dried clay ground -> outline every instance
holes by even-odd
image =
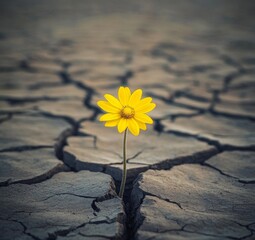
[[[155,0],[107,1],[57,0],[34,1],[30,0],[14,1],[2,0],[0,5],[0,235],[2,240],[98,240],[114,239],[133,240],[178,240],[255,239],[255,26],[255,5],[253,1],[231,1],[209,0],[177,1]],[[97,120],[101,113],[96,103],[105,93],[116,94],[120,85],[128,86],[133,90],[142,87],[144,96],[152,96],[158,107],[150,114],[155,123],[137,137],[128,135],[128,178],[123,203],[117,196],[121,178],[122,164],[122,136],[116,129],[106,128]]]

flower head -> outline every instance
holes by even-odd
[[[129,88],[121,86],[118,91],[118,99],[113,96],[109,94],[105,94],[104,96],[107,101],[97,101],[98,106],[102,109],[107,113],[100,117],[100,121],[105,121],[105,127],[113,127],[117,126],[118,132],[121,133],[127,129],[135,136],[139,135],[140,129],[145,130],[147,129],[146,124],[152,124],[153,120],[146,114],[151,111],[156,107],[156,103],[152,103],[152,97],[147,97],[142,99],[142,90],[140,89],[135,90],[132,94]]]

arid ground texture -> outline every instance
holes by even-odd
[[[46,0],[42,1],[26,0],[14,1],[1,0],[0,5],[0,240],[104,240],[108,239],[129,240],[202,240],[255,239],[255,5],[254,1],[229,0],[192,0],[188,1],[166,0],[95,1],[69,0]],[[137,137],[128,134],[128,177],[123,202],[118,196],[122,172],[122,144],[123,134],[119,134],[116,128],[106,128],[98,119],[102,113],[96,103],[107,93],[117,96],[118,86],[128,86],[133,91],[138,88],[143,89],[143,97],[151,96],[157,107],[149,114],[155,122]]]

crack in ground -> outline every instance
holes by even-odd
[[[193,163],[204,163],[209,158],[220,152],[223,148],[219,142],[196,136],[183,133],[186,136],[194,137],[200,140],[214,146],[218,149],[216,152],[200,152],[191,157],[181,157],[176,159],[170,164],[163,163],[152,166],[151,169],[171,169],[171,167],[182,164]],[[83,102],[87,108],[93,110],[94,113],[90,120],[95,120],[100,111],[98,107],[91,104],[91,100],[95,93],[94,89],[82,83],[71,78],[70,74],[67,71],[68,66],[63,65],[63,71],[59,72],[59,76],[61,77],[63,84],[72,84],[85,91],[86,95]],[[73,136],[78,133],[79,123],[72,119],[66,116],[60,116],[73,126],[72,130],[65,130],[58,139],[58,141],[55,146],[56,151],[56,155],[61,161],[63,158],[63,149],[66,144],[67,137]],[[139,227],[132,225],[132,215],[131,210],[134,214],[142,204],[145,194],[140,200],[140,205],[136,208],[132,207],[130,193],[126,193],[124,200],[126,208],[126,212],[128,220],[127,221],[128,234],[128,239],[133,239]],[[191,109],[200,110],[201,114],[212,109],[218,97],[218,92],[211,102],[211,105],[208,110],[201,109],[196,107],[188,106],[184,104],[178,104],[173,102],[172,99],[167,99],[157,96],[165,102]],[[77,227],[60,230],[50,234],[48,240],[55,240],[59,236],[64,236],[73,231],[86,225],[86,222]],[[108,195],[96,198],[92,201],[91,206],[94,210],[94,215],[101,210],[96,204],[98,202],[113,198],[116,194],[109,193]],[[128,80],[135,75],[131,70],[127,70],[124,75],[118,77],[118,78],[122,85],[128,85]],[[29,99],[24,99],[20,100],[10,99],[6,100],[12,104],[37,101],[46,100],[45,98],[34,98],[33,100]],[[204,102],[204,98],[194,96],[181,91],[176,93],[197,101]],[[160,119],[155,120],[154,130],[159,133],[163,132],[164,126],[160,123]],[[20,65],[23,70],[35,72],[29,65],[27,61],[23,61]],[[235,77],[240,75],[232,75],[226,76],[225,81],[226,90],[228,85]],[[176,205],[182,209],[181,205],[168,199],[161,199],[163,200]],[[135,158],[142,154],[143,150],[142,150],[127,160],[130,160]],[[41,113],[48,117],[57,117],[45,112]],[[134,179],[138,176],[136,175],[132,180],[131,186],[134,187]],[[185,117],[179,114],[172,118],[174,119],[178,117]],[[61,193],[55,195],[61,195],[68,194],[70,193]],[[79,197],[86,197],[85,196],[70,194]],[[51,98],[47,100],[54,101],[57,99]],[[169,60],[170,60],[169,56],[165,56]],[[176,132],[173,134],[181,134]],[[167,162],[171,160],[164,160]],[[54,195],[48,198],[55,196]],[[34,239],[38,239],[33,237]],[[88,196],[87,197],[92,198]]]
[[[68,235],[70,233],[74,231],[87,225],[89,223],[85,222],[87,223],[83,223],[76,227],[71,227],[64,229],[58,230],[52,233],[48,233],[48,238],[45,240],[55,240],[59,237],[58,236],[64,237]]]
[[[57,193],[39,201],[46,201],[54,196],[69,195],[82,198],[93,199],[91,206],[94,211],[94,215],[97,216],[96,212],[98,212],[101,210],[96,205],[97,202],[101,202],[106,201],[112,199],[116,197],[115,186],[113,181],[112,180],[110,187],[110,188],[107,193],[102,196],[97,197],[81,195],[70,193]],[[47,240],[55,240],[60,236],[66,236],[70,233],[78,229],[83,227],[88,224],[99,224],[103,223],[110,224],[116,221],[114,220],[116,219],[112,219],[107,216],[106,215],[106,220],[100,219],[96,221],[94,220],[96,219],[92,218],[87,222],[83,223],[78,226],[74,227],[70,227],[65,229],[61,229],[56,231],[52,233],[48,233],[48,237]],[[35,240],[41,240],[40,238],[28,232],[28,228],[20,221],[8,218],[7,221],[11,221],[19,223],[23,228],[23,233],[31,237]],[[122,216],[118,215],[117,220],[120,224],[123,224],[122,220]],[[117,236],[120,237],[115,239],[122,239],[121,236]],[[23,211],[19,211],[19,213],[21,212],[25,212]],[[95,212],[95,207],[97,208]],[[5,220],[7,219],[2,219]]]
[[[211,164],[204,162],[202,162],[201,165],[204,166],[208,167],[214,170],[215,170],[221,174],[221,175],[229,177],[234,179],[241,183],[246,184],[254,184],[255,182],[255,180],[243,180],[239,178],[226,173],[218,168],[214,166],[211,165]]]
[[[204,162],[211,157],[219,153],[216,148],[214,151],[202,151],[197,153],[192,156],[188,156],[176,158],[175,160],[166,160],[165,162],[153,165],[154,166],[149,166],[145,170],[141,171],[134,176],[133,177],[130,185],[126,185],[125,189],[124,198],[124,202],[126,207],[127,223],[127,231],[128,235],[127,239],[134,239],[134,235],[135,236],[138,229],[142,224],[144,217],[139,214],[140,213],[137,213],[142,203],[145,196],[145,195],[149,195],[151,194],[143,191],[143,197],[141,197],[139,206],[133,206],[134,203],[132,201],[131,192],[133,189],[135,185],[138,180],[138,174],[142,173],[150,169],[157,170],[168,170],[175,166],[183,164],[187,164],[189,163],[191,164]],[[169,200],[171,199],[166,199],[162,198],[162,201],[163,200],[176,205],[181,209],[183,209],[181,205],[179,203]],[[140,219],[140,225],[135,227],[134,222],[134,218],[135,218],[137,214],[138,214]],[[159,196],[154,196],[156,197],[160,199],[161,199]],[[117,182],[116,184],[121,184]],[[131,189],[128,188],[131,186]],[[153,196],[153,194],[150,195]]]
[[[83,118],[78,122],[71,118],[67,116],[57,116],[44,111],[40,111],[41,115],[54,118],[59,118],[63,119],[72,125],[72,129],[68,129],[61,133],[55,145],[55,152],[58,159],[62,161],[63,157],[63,149],[67,142],[67,137],[74,136],[78,134],[78,129],[80,125],[80,122],[84,120]],[[94,113],[90,120],[95,120],[100,111],[97,107],[91,104],[91,100],[95,92],[93,89],[80,82],[73,80],[65,70],[59,73],[59,74],[64,84],[72,84],[86,92],[86,95],[84,99],[84,105],[89,109],[93,110]],[[112,190],[104,196],[98,197],[94,197],[91,206],[94,211],[95,216],[100,210],[96,203],[111,199],[116,196],[115,187],[113,187],[114,183],[112,183]],[[55,239],[59,236],[65,236],[69,233],[77,229],[77,228],[67,229],[61,230],[49,235],[49,240]],[[37,98],[32,100],[30,99],[23,99],[19,101],[16,101],[12,99],[8,99],[11,104],[17,104],[22,102],[37,100],[35,101],[45,100],[45,98]],[[127,72],[123,79],[127,79],[133,75]],[[85,196],[74,195],[81,198]],[[77,227],[79,228],[85,225],[84,224]],[[24,148],[21,148],[17,150],[24,150]],[[84,197],[92,198],[93,197],[88,196]],[[50,196],[49,198],[45,199],[46,200],[54,196]],[[52,100],[58,100],[56,99],[49,99]],[[32,183],[38,182],[37,180]],[[61,193],[64,194],[69,194],[67,193]]]
[[[54,146],[49,145],[35,146],[21,146],[8,148],[0,150],[0,153],[9,152],[21,152],[39,149],[45,149],[54,147],[56,156],[62,163],[49,170],[49,171],[38,176],[28,179],[20,180],[12,182],[11,183],[11,178],[6,181],[2,183],[0,183],[0,187],[5,186],[7,186],[13,184],[33,184],[42,182],[47,180],[51,178],[56,174],[60,172],[66,172],[71,170],[72,169],[63,162],[63,149],[67,142],[66,142],[68,137],[73,135],[78,132],[77,131],[79,126],[79,124],[74,122],[75,121],[69,121],[69,125],[70,123],[72,127],[65,130],[58,136],[54,145]],[[61,117],[53,115],[50,115],[44,114],[48,117],[67,120],[66,118]]]
[[[220,116],[224,117],[238,120],[239,119],[243,119],[253,121],[255,121],[255,117],[247,115],[241,114],[243,115],[233,113],[229,113],[221,111],[215,110],[215,106],[213,106],[209,111],[209,113],[213,114],[215,116]]]
[[[171,63],[179,61],[178,60],[175,56],[164,51],[165,47],[167,49],[169,48],[171,44],[169,44],[161,43],[157,45],[151,50],[151,54],[153,57],[160,58],[161,58]],[[174,47],[174,48],[177,47],[172,45],[171,48]]]
[[[211,103],[208,110],[210,111],[208,112],[212,112],[215,107],[215,106],[219,101],[219,94],[220,96],[219,90],[215,90],[211,93],[213,94]]]
[[[97,234],[92,235],[88,235],[81,233],[77,234],[84,237],[87,237],[92,238],[90,237],[94,238],[98,238],[102,239],[103,238],[104,239],[113,240],[113,238],[100,235],[95,235]]]
[[[221,170],[205,162],[200,164],[203,166],[205,166],[214,170],[215,170],[221,174],[221,175],[226,176],[230,178],[232,178],[236,180],[240,181],[240,179],[231,175],[225,173]]]
[[[23,230],[23,234],[24,234],[34,239],[35,240],[42,240],[40,238],[26,231],[28,230],[28,229],[24,223],[20,221],[16,220],[14,220],[4,219],[4,220],[18,223],[22,226]]]
[[[159,119],[156,119],[154,122],[153,129],[160,134],[161,133],[162,133],[164,129],[164,125],[162,124],[161,123]]]
[[[67,166],[61,163],[62,164],[59,164],[53,168],[49,170],[49,171],[38,176],[26,179],[21,180],[13,181],[10,179],[7,180],[7,181],[0,183],[0,187],[6,187],[15,184],[25,184],[29,185],[43,182],[51,178],[56,174],[60,173],[61,172],[69,172],[70,170],[71,169]]]
[[[78,132],[77,135],[79,136],[88,137],[92,137],[93,139],[93,148],[95,149],[99,149],[97,145],[97,143],[98,139],[96,135],[91,134],[83,133]],[[115,155],[120,159],[124,158],[121,156],[123,155],[121,155],[118,153],[117,152],[102,148],[100,148],[100,150],[106,152],[111,153]],[[115,164],[121,164],[124,162],[119,162],[121,163],[112,163],[108,165]]]
[[[121,86],[128,86],[128,83],[129,79],[133,77],[134,76],[134,72],[130,70],[128,70],[122,75],[117,77],[117,78],[120,82]]]
[[[141,170],[129,179],[132,182],[134,182],[137,177],[139,173],[147,171],[149,169],[159,169],[157,170],[166,169],[170,169],[174,166],[183,164],[192,163],[200,163],[205,161],[219,152],[217,149],[213,148],[213,149],[203,151],[195,153],[195,154],[187,156],[183,156],[175,159],[167,159],[163,161],[160,163],[155,164],[151,166],[146,166],[146,168]],[[133,183],[127,185],[126,184],[125,191],[124,201],[125,205],[125,210],[127,217],[127,223],[126,225],[128,229],[127,233],[130,234],[129,232],[135,232],[133,226],[131,226],[132,220],[129,220],[132,218],[131,213],[132,209],[131,204],[131,191],[133,187]],[[96,203],[98,199],[92,202],[92,207],[94,210],[95,214],[101,210],[97,207]],[[142,151],[137,152],[132,158],[136,158],[137,157],[144,152]],[[104,166],[102,172],[106,172],[106,167],[111,165],[108,165],[110,164]],[[159,120],[155,125],[158,129],[160,125],[160,124]],[[121,183],[115,180],[116,187]],[[131,235],[126,239],[133,239]],[[94,136],[94,140],[96,141],[96,136]],[[114,179],[114,177],[110,172],[110,174]],[[182,208],[179,204],[178,207]],[[171,202],[171,199],[167,201]],[[131,185],[131,189],[129,189],[130,187]],[[177,204],[179,203],[174,203]]]
[[[131,157],[127,158],[127,163],[129,163],[129,161],[134,159],[138,157],[140,155],[145,151],[148,150],[152,150],[156,148],[154,147],[149,147],[151,148],[148,147],[146,148],[145,148],[140,151],[139,151]],[[145,165],[147,165],[146,163]]]
[[[23,97],[22,98],[16,97],[12,96],[14,97],[9,96],[7,97],[0,96],[0,101],[5,101],[11,105],[15,105],[27,103],[33,103],[41,101],[50,101],[54,102],[57,101],[62,100],[62,99],[54,97]],[[4,114],[4,111],[0,111],[3,112]]]
[[[160,125],[160,121],[165,120],[169,120],[173,122],[177,119],[180,118],[191,118],[205,114],[206,111],[202,110],[197,110],[197,112],[188,114],[183,113],[169,114],[166,115],[160,118],[156,118],[152,119],[154,120],[154,130],[158,132],[163,132],[163,128],[161,131]],[[156,123],[157,127],[155,129],[155,125]]]
[[[198,134],[192,134],[187,132],[183,132],[175,130],[169,130],[165,132],[168,133],[170,133],[175,135],[178,136],[191,137],[203,142],[204,142],[217,148],[219,152],[226,151],[232,151],[236,150],[241,151],[255,151],[255,147],[253,146],[234,146],[227,144],[222,144],[217,140],[213,140],[205,137]]]
[[[243,115],[232,113],[227,113],[216,110],[215,109],[216,104],[219,102],[220,91],[219,90],[215,90],[214,92],[213,90],[213,96],[211,101],[206,101],[195,97],[186,93],[185,96],[186,97],[193,100],[200,102],[206,102],[210,103],[210,104],[207,109],[200,107],[195,106],[182,103],[179,103],[174,101],[175,95],[183,94],[185,92],[176,92],[173,97],[167,98],[151,93],[151,96],[155,98],[160,100],[169,105],[171,105],[184,108],[185,109],[195,110],[199,112],[192,114],[173,114],[166,116],[167,118],[168,116],[173,120],[174,120],[179,117],[191,117],[203,114],[209,113],[213,115],[214,116],[221,116],[232,119],[244,119],[248,120],[255,121],[255,117],[247,115]],[[160,119],[161,120],[165,119],[165,117],[164,118]]]
[[[184,209],[183,208],[180,203],[173,201],[171,201],[171,200],[167,198],[163,198],[160,196],[158,196],[156,195],[143,190],[142,190],[145,195],[155,197],[159,199],[175,205],[179,207],[180,209]]]
[[[235,223],[239,225],[240,226],[245,227],[249,232],[250,230],[250,234],[247,235],[241,238],[237,238],[240,240],[246,239],[247,238],[253,236],[254,232],[254,230],[249,227],[254,224],[255,224],[255,222],[253,222],[249,224],[245,225],[235,221],[232,221]]]
[[[138,229],[142,225],[144,218],[139,211],[140,208],[146,195],[148,196],[157,197],[157,198],[176,205],[181,209],[183,209],[181,205],[177,202],[169,200],[171,199],[160,198],[162,197],[147,192],[143,190],[142,189],[143,196],[140,200],[140,204],[136,207],[132,206],[131,195],[130,191],[133,191],[131,190],[130,189],[128,194],[124,196],[124,200],[128,209],[125,211],[127,211],[128,221],[127,225],[129,230],[131,233],[128,238],[129,239],[134,239]],[[161,166],[159,167],[149,167],[146,171],[149,169],[158,170],[168,170],[175,166],[177,166],[183,164],[187,164],[191,163],[192,164],[196,163],[207,166],[207,167],[211,167],[209,164],[205,163],[205,161],[214,156],[220,153],[220,151],[216,151],[215,153],[210,153],[212,154],[207,155],[207,157],[203,156],[201,160],[193,161],[195,160],[187,156],[186,158],[186,162],[185,159],[180,158],[175,161],[170,161],[171,165],[169,165],[166,167]],[[219,171],[220,173],[224,175],[238,180],[238,179],[229,175],[225,174],[221,171],[217,169],[212,167],[215,170]],[[138,180],[137,176],[132,182],[131,185],[132,185],[132,189],[134,188],[135,184]],[[139,221],[136,221],[136,223],[139,222],[138,226],[133,224],[135,223],[134,219],[137,215],[139,217]],[[228,238],[233,239],[237,239],[239,238],[233,238],[229,237]],[[239,239],[244,239],[245,238],[241,238]],[[189,160],[192,159],[191,161]]]
[[[94,121],[97,117],[100,112],[101,112],[99,108],[91,103],[92,98],[96,92],[94,89],[82,83],[71,78],[70,74],[65,70],[61,71],[63,72],[59,72],[59,76],[61,77],[64,84],[72,84],[76,86],[76,87],[85,91],[86,95],[83,101],[83,103],[86,107],[94,112],[90,120]]]
[[[25,59],[20,60],[19,64],[19,68],[24,71],[33,73],[37,73],[38,71],[30,66],[28,59],[27,58]]]
[[[222,55],[221,54],[220,59],[222,59],[227,65],[235,67],[237,69],[243,69],[242,65],[237,61],[231,57],[227,55]]]
[[[54,146],[55,150],[56,157],[64,163],[62,164],[65,164],[63,160],[63,149],[67,144],[67,138],[71,136],[74,136],[78,131],[79,125],[80,124],[76,123],[75,124],[71,126],[73,127],[71,129],[67,129],[61,133],[57,140],[57,141]]]
[[[226,76],[225,76],[223,84],[224,84],[223,87],[222,91],[220,92],[227,92],[229,88],[230,83],[236,78],[241,76],[245,74],[245,70],[243,69],[238,69],[238,71],[236,72],[231,73]]]
[[[4,122],[12,119],[12,115],[13,114],[9,113],[8,114],[0,119],[0,124]]]
[[[17,68],[26,72],[33,73],[45,73],[54,75],[57,74],[58,70],[52,70],[48,68],[38,68],[31,66],[30,61],[30,60],[34,60],[32,59],[28,57],[29,58],[24,59],[19,62],[19,68]],[[49,61],[42,61],[40,62],[49,63],[53,64],[54,62],[55,66],[61,67],[65,66],[61,61],[61,60],[57,61],[53,61],[55,62]]]
[[[246,184],[255,184],[255,180],[237,180],[241,183]]]
[[[168,118],[169,119],[174,122],[176,119],[181,118],[191,118],[202,115],[206,112],[203,110],[198,110],[198,112],[189,114],[180,114],[182,113],[176,114],[172,114],[158,120],[164,120]]]
[[[68,193],[58,193],[48,196],[48,197],[41,200],[39,201],[45,201],[56,196],[67,195],[69,195],[77,197],[85,198],[90,199],[94,199],[98,197],[87,196],[85,195],[81,195],[70,193],[66,192]]]
[[[139,174],[144,172],[150,169],[155,170],[168,170],[175,166],[177,166],[183,164],[200,164],[206,161],[207,160],[220,152],[217,148],[214,147],[209,149],[196,152],[195,153],[174,158],[169,158],[163,159],[159,162],[150,165],[146,164],[142,164],[138,162],[133,161],[128,164],[138,164],[146,166],[143,168],[139,168],[136,173],[133,173],[132,177],[128,177],[128,181],[133,181]],[[103,164],[97,164],[103,168],[104,169],[100,172],[106,172],[106,168],[110,169],[112,165],[122,165],[122,161],[117,163]],[[144,150],[137,152],[134,156],[129,158],[128,160],[136,159],[137,157],[143,153],[146,149],[142,149]],[[94,172],[98,172],[98,170],[97,169],[93,170],[93,167],[88,169]],[[109,174],[115,179],[114,174],[110,173],[106,173]],[[93,163],[91,165],[93,166]]]
[[[197,101],[201,103],[210,103],[210,105],[207,109],[200,107],[195,106],[182,103],[174,102],[176,101],[174,99],[181,93],[183,92],[179,91],[178,91],[173,94],[173,95],[168,98],[161,96],[158,95],[153,93],[150,93],[151,97],[158,99],[162,101],[168,105],[170,105],[180,107],[186,109],[195,110],[200,112],[203,113],[207,112],[210,108],[213,103],[213,98],[211,101],[207,101],[209,100],[207,98],[206,101],[196,97],[196,99],[192,99],[195,97],[192,95],[190,95],[186,93],[185,96],[186,98]],[[191,97],[192,96],[194,97]]]
[[[162,200],[176,205],[181,209],[183,209],[181,205],[177,202],[169,200],[171,199],[163,198],[161,197],[143,190],[141,190],[141,191],[143,195],[140,200],[138,207],[134,208],[130,208],[132,209],[133,218],[129,220],[130,224],[133,225],[133,226],[130,228],[134,230],[131,237],[128,239],[133,239],[135,236],[140,226],[142,225],[145,218],[141,215],[140,210],[139,210],[143,203],[145,196],[150,196],[155,197]],[[225,236],[226,238],[238,240],[245,239],[249,237],[253,236],[254,232],[253,229],[249,228],[250,224],[251,225],[255,223],[251,223],[247,225],[243,225],[235,222],[241,226],[246,227],[250,232],[249,234],[243,237],[239,238],[237,238],[229,236]],[[217,171],[221,174],[228,177],[232,178],[241,182],[239,179],[230,175],[226,174],[220,170],[208,164],[204,162],[200,163],[202,165],[213,169]],[[184,225],[181,230],[182,231],[189,233],[193,233],[200,234],[206,236],[221,237],[223,237],[218,235],[208,234],[200,232],[194,232],[183,229],[187,226],[185,225]],[[134,181],[133,188],[137,183],[139,179],[137,177]],[[134,218],[138,215],[139,219],[139,220],[134,221]],[[135,221],[136,223],[135,224],[139,224],[135,226],[134,227],[134,223]],[[165,232],[172,231],[176,231],[174,230],[169,230]],[[154,239],[155,235],[154,237],[148,239]]]
[[[127,222],[126,227],[127,225],[127,231],[128,235],[127,236],[127,240],[131,240],[135,239],[136,234],[141,225],[142,225],[145,218],[142,214],[141,215],[140,209],[143,203],[145,196],[146,195],[142,192],[141,194],[143,195],[139,196],[135,196],[139,198],[139,202],[136,206],[134,201],[132,201],[132,195],[131,197],[132,192],[130,192],[128,196],[123,196],[125,197],[124,202],[126,202]],[[132,182],[132,190],[138,182],[138,178]]]
[[[205,150],[189,155],[177,157],[178,158],[168,159],[164,160],[159,163],[149,166],[149,169],[156,170],[168,170],[175,166],[178,166],[184,164],[200,164],[204,162],[210,158],[220,153],[215,147],[214,149]]]
[[[36,146],[30,145],[32,146],[28,145],[22,145],[24,146],[20,146],[7,148],[0,150],[0,153],[7,152],[20,152],[32,150],[41,149],[48,148],[52,148],[52,146],[50,145],[42,145]]]

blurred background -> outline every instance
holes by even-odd
[[[77,1],[59,0],[51,1],[8,1],[2,0],[0,11],[0,65],[1,111],[5,113],[23,109],[44,109],[52,108],[61,111],[61,106],[49,107],[54,103],[58,100],[73,100],[69,104],[78,105],[73,101],[79,97],[84,98],[84,90],[90,93],[82,100],[93,108],[98,97],[106,90],[112,93],[116,93],[116,88],[120,85],[128,85],[133,89],[141,87],[145,90],[145,94],[151,94],[158,99],[165,100],[158,103],[162,105],[161,112],[152,117],[162,118],[172,114],[186,113],[185,109],[174,112],[168,107],[164,107],[164,102],[172,103],[176,105],[194,110],[203,111],[214,109],[216,101],[223,100],[217,107],[219,111],[225,111],[235,114],[247,115],[251,114],[253,100],[254,72],[255,60],[254,56],[255,46],[254,31],[255,27],[254,14],[255,5],[253,1],[211,1],[207,0],[179,1]],[[46,100],[51,98],[57,100],[52,102]],[[242,80],[244,73],[249,75]],[[237,90],[241,83],[242,89]],[[230,81],[233,86],[229,89]],[[231,81],[237,77],[238,81]],[[35,103],[31,100],[39,100]],[[235,109],[229,109],[230,105]]]

